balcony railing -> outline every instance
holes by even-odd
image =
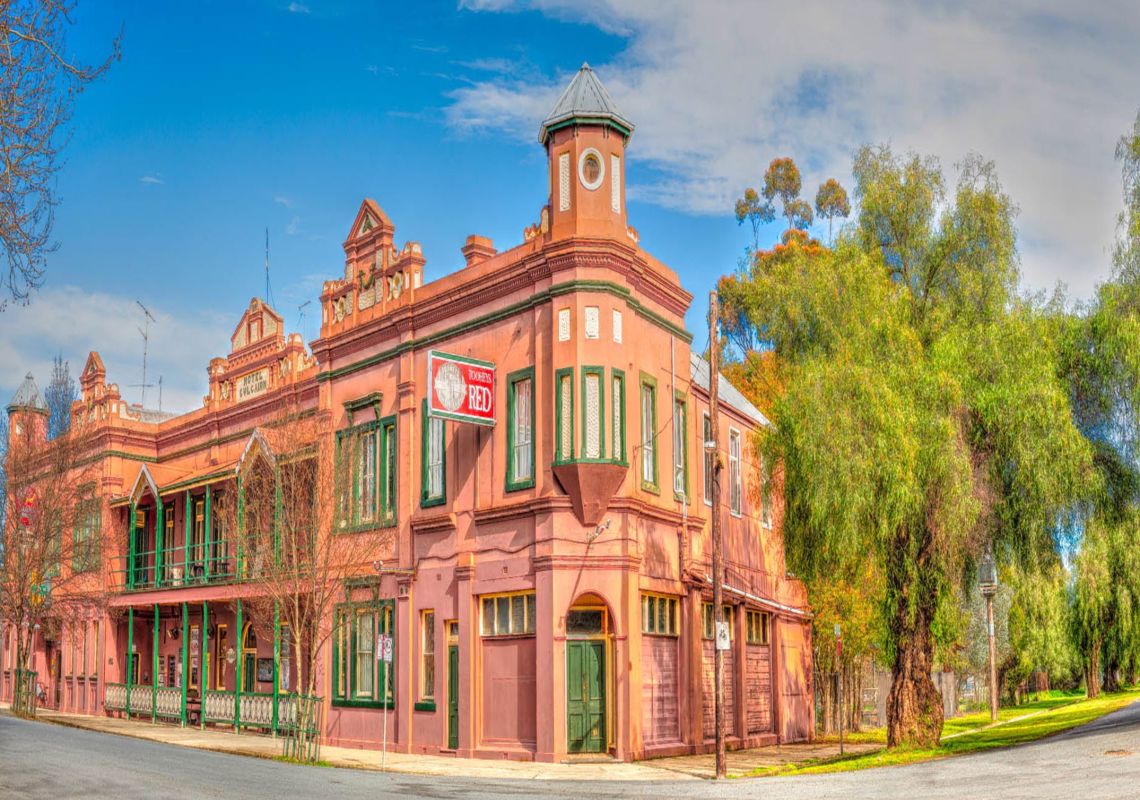
[[[238,562],[236,555],[236,544],[229,541],[215,541],[208,552],[203,546],[165,548],[161,551],[152,550],[135,552],[132,560],[129,556],[120,557],[120,563],[127,565],[113,571],[115,582],[122,590],[135,591],[185,587],[233,582],[237,578]]]

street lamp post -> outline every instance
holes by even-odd
[[[989,656],[990,686],[990,700],[991,720],[996,722],[998,718],[998,691],[996,673],[996,655],[993,610],[993,597],[997,590],[998,584],[996,564],[991,548],[987,545],[987,549],[979,564],[979,582],[980,588],[986,600]]]

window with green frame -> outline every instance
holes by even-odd
[[[75,573],[90,571],[98,566],[99,539],[101,534],[101,503],[98,497],[86,497],[77,504],[73,534],[73,549],[72,568]]]
[[[616,369],[611,369],[611,448],[610,452],[612,460],[622,464],[626,463],[625,382],[625,375],[623,371]]]
[[[643,372],[641,376],[639,402],[641,431],[640,476],[642,489],[656,493],[659,491],[658,484],[656,412],[656,380]]]
[[[556,371],[555,375],[556,433],[556,462],[566,462],[574,459],[574,407],[573,368],[563,368]]]
[[[394,707],[394,687],[395,643],[393,640],[393,661],[387,662],[378,658],[382,635],[394,636],[394,617],[395,601],[381,600],[375,602],[337,605],[334,613],[332,684],[332,703],[339,706]]]
[[[396,524],[397,492],[396,480],[398,443],[396,433],[396,416],[391,416],[354,426],[337,432],[336,453],[336,470],[338,530],[367,529],[377,525],[390,526]]]
[[[687,402],[683,392],[677,391],[674,398],[673,411],[673,483],[674,496],[679,502],[688,498],[688,447],[687,424]]]
[[[535,486],[534,393],[534,368],[530,367],[507,375],[508,414],[507,437],[507,463],[506,492]]]
[[[600,367],[583,366],[581,370],[582,426],[582,440],[581,459],[590,461],[601,460],[605,458],[604,439],[604,370]]]
[[[427,401],[423,400],[421,407],[421,507],[425,508],[446,503],[446,472],[445,419],[429,416]]]

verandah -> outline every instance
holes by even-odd
[[[241,651],[233,660],[235,671],[234,691],[210,687],[212,656],[217,660],[218,652],[211,653],[210,614],[208,601],[203,600],[195,636],[191,631],[191,603],[180,603],[180,668],[164,671],[160,645],[161,615],[160,604],[154,604],[151,628],[151,682],[139,682],[139,668],[135,657],[136,609],[132,606],[127,609],[126,683],[106,683],[104,706],[106,710],[123,712],[127,719],[149,716],[152,723],[159,720],[176,721],[183,726],[196,723],[204,728],[207,723],[232,725],[237,733],[244,727],[266,730],[274,734],[295,729],[299,719],[298,704],[312,700],[281,688],[281,625],[279,609],[275,605],[273,627],[272,692],[259,692],[248,689],[255,677],[244,673],[259,667],[256,655],[249,664]],[[242,600],[238,597],[234,604],[240,651],[248,627]],[[223,639],[214,635],[214,648],[225,647]],[[190,674],[200,662],[200,675]],[[192,660],[191,647],[197,651]]]

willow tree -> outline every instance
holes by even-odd
[[[1075,421],[1094,447],[1094,462],[1099,479],[1099,491],[1085,510],[1086,523],[1076,564],[1073,598],[1075,619],[1074,638],[1083,661],[1090,696],[1099,690],[1102,672],[1106,688],[1114,688],[1122,677],[1135,678],[1140,670],[1140,523],[1136,510],[1140,495],[1140,256],[1140,114],[1131,131],[1118,142],[1117,155],[1121,162],[1124,209],[1120,215],[1112,278],[1101,285],[1081,315],[1057,315],[1057,326],[1063,343],[1061,369],[1069,385]]]
[[[1091,457],[1087,442],[1073,424],[1066,387],[1056,368],[1057,345],[1038,305],[1019,297],[1013,202],[1002,192],[992,165],[974,157],[964,162],[954,196],[947,199],[942,171],[934,159],[895,156],[887,147],[860,149],[854,163],[855,195],[861,211],[853,233],[819,256],[785,258],[757,268],[747,284],[747,313],[761,336],[777,354],[786,390],[774,405],[775,428],[763,443],[771,462],[785,469],[785,537],[790,568],[810,581],[836,572],[849,575],[852,564],[869,558],[884,581],[880,609],[886,661],[894,673],[887,704],[889,745],[937,746],[943,723],[942,700],[931,678],[936,644],[958,634],[959,599],[979,553],[991,542],[1002,559],[1031,567],[1054,558],[1054,532],[1062,515],[1089,490]]]

